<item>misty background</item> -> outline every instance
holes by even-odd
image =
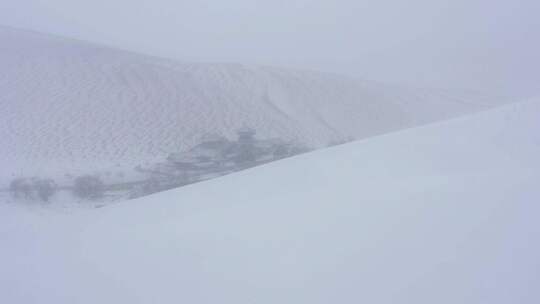
[[[414,86],[479,90],[525,98],[540,92],[540,17],[540,2],[536,0],[505,1],[501,0],[380,0],[376,1],[354,0],[283,0],[261,1],[239,0],[202,0],[192,1],[170,0],[98,0],[88,1],[57,0],[2,0],[0,4],[0,25],[28,29],[95,42],[142,53],[184,61],[233,62],[318,70],[346,74],[355,77]]]

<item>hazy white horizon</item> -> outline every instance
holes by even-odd
[[[540,21],[536,15],[540,8],[540,3],[534,0],[508,1],[459,0],[363,1],[342,0],[332,1],[313,0],[263,1],[233,0],[229,1],[207,0],[195,1],[151,0],[79,1],[57,0],[5,0],[0,5],[0,24],[86,40],[143,53],[180,60],[222,62],[234,62],[318,70],[340,73],[368,79],[419,86],[472,89],[526,97],[540,91],[540,44],[536,38],[540,31]]]

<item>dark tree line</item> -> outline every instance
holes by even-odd
[[[58,191],[58,187],[54,181],[50,179],[30,178],[20,178],[13,180],[10,184],[9,189],[13,197],[18,199],[35,200],[39,200],[45,202],[49,202],[50,198]]]
[[[48,202],[59,190],[59,188],[55,181],[51,179],[37,178],[19,178],[14,180],[10,183],[9,190],[13,198],[18,199]],[[84,176],[78,177],[74,180],[73,186],[69,187],[74,195],[80,198],[92,200],[101,198],[106,190],[105,184],[97,177],[88,175]]]

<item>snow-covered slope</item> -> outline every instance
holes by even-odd
[[[314,147],[349,138],[362,138],[483,109],[492,103],[478,96],[431,90],[404,89],[368,82],[360,82],[336,75],[229,64],[196,64],[178,63],[76,41],[0,27],[0,160],[2,164],[0,179],[31,175],[50,176],[134,166],[192,146],[205,134],[212,133],[230,136],[241,126],[255,128],[261,138],[277,137],[301,142]]]
[[[273,163],[236,174],[106,208],[62,214],[49,210],[0,205],[0,303],[344,303],[399,304],[510,303],[531,304],[540,303],[540,246],[537,241],[540,230],[538,221],[540,192],[540,104],[540,100],[512,105],[463,118],[377,137]]]

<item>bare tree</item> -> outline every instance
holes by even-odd
[[[18,199],[22,198],[27,199],[31,199],[32,197],[32,183],[30,179],[24,178],[19,178],[14,180],[10,183],[10,185],[9,190],[14,198]]]
[[[104,195],[105,189],[105,184],[97,177],[89,175],[77,177],[74,181],[73,191],[75,195],[81,198],[88,199],[96,199],[100,198]]]
[[[35,179],[33,182],[33,187],[36,194],[39,199],[45,202],[48,202],[51,197],[56,193],[58,188],[56,183],[51,179]]]

